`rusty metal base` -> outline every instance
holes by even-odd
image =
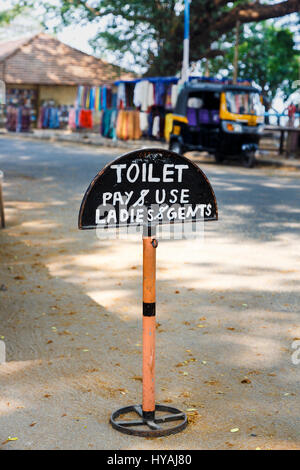
[[[175,408],[162,405],[156,405],[153,417],[145,416],[141,405],[134,405],[121,408],[112,413],[110,420],[112,427],[122,433],[132,435],[144,437],[158,437],[165,436],[177,433],[185,429],[188,423],[186,414]],[[128,414],[129,413],[134,413],[138,415],[140,419],[116,420],[122,415]],[[178,423],[174,425],[172,424],[177,421]]]

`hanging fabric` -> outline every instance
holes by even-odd
[[[124,83],[120,83],[118,86],[117,95],[117,107],[120,109],[122,109],[126,107],[126,98],[125,85]]]
[[[8,131],[15,132],[26,132],[30,131],[31,125],[31,113],[30,109],[24,106],[17,106],[19,107],[11,106],[7,106],[7,118],[6,127]]]

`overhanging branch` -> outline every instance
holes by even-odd
[[[258,22],[268,19],[281,17],[299,11],[300,4],[298,0],[286,0],[276,4],[269,5],[256,3],[252,3],[244,6],[238,6],[222,16],[214,25],[214,29],[215,29],[222,34],[234,28],[234,27],[238,19],[241,23]]]

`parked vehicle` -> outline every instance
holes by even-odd
[[[166,116],[169,132],[166,136],[169,141],[169,149],[178,153],[194,150],[205,151],[215,155],[216,162],[221,162],[226,158],[238,158],[247,168],[255,165],[255,156],[264,122],[263,109],[260,93],[256,88],[250,86],[228,85],[213,83],[190,83],[183,88],[179,94],[174,112]]]

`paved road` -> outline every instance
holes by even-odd
[[[299,175],[291,173],[286,177],[281,171],[259,170],[250,170],[237,167],[210,165],[201,165],[213,185],[219,206],[220,224],[220,231],[224,230],[224,223],[228,232],[238,232],[243,236],[247,238],[270,240],[283,233],[298,233],[299,229],[297,225],[299,221],[300,207]],[[17,174],[44,180],[46,184],[50,181],[64,187],[66,194],[71,195],[76,187],[76,192],[83,194],[94,176],[101,168],[113,159],[120,155],[120,149],[96,149],[88,146],[55,144],[0,137],[0,167],[9,177]]]
[[[299,316],[300,175],[277,170],[247,169],[231,166],[201,165],[214,187],[219,207],[220,221],[206,224],[205,245],[192,241],[161,242],[157,252],[158,261],[157,392],[157,402],[168,403],[189,413],[190,425],[183,433],[159,440],[143,440],[117,433],[108,424],[109,413],[119,407],[139,403],[141,395],[141,312],[141,243],[97,240],[94,231],[77,231],[77,215],[83,194],[91,180],[104,165],[121,153],[119,149],[107,149],[0,137],[0,168],[5,174],[4,193],[8,228],[0,233],[1,285],[0,294],[0,337],[4,336],[7,348],[7,363],[0,366],[0,445],[5,449],[89,448],[98,449],[211,449],[300,448],[299,427],[299,366],[291,363],[292,343],[300,339]],[[19,438],[14,441],[7,441],[8,436]]]

